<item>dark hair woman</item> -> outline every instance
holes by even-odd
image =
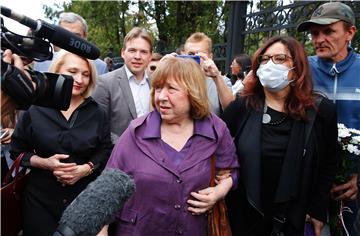
[[[251,58],[246,54],[240,54],[236,56],[235,56],[233,61],[231,65],[229,66],[231,67],[232,79],[233,86],[232,87],[232,91],[234,95],[241,91],[242,91],[245,77],[251,69],[251,63],[252,65]]]
[[[228,196],[227,200],[232,228],[235,235],[269,235],[273,233],[284,233],[284,235],[304,235],[304,227],[305,221],[311,222],[318,236],[326,218],[326,212],[329,200],[329,194],[338,161],[337,148],[337,121],[335,107],[330,101],[317,95],[313,91],[309,68],[306,54],[301,44],[294,37],[278,36],[269,39],[264,44],[254,55],[252,67],[254,73],[248,80],[242,93],[226,109],[222,117],[234,138],[240,165],[239,188]]]

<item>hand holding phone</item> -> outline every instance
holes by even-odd
[[[3,128],[5,129],[1,129],[1,133],[0,137],[1,141],[1,144],[9,144],[11,141],[12,134],[14,130],[15,129],[9,128]]]
[[[9,130],[7,129],[3,129],[1,130],[1,134],[0,138],[2,139],[6,137],[9,133]]]
[[[183,58],[189,58],[194,60],[198,63],[196,64],[200,64],[200,56],[196,55],[176,55],[176,57]]]

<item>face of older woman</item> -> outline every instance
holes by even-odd
[[[73,54],[67,54],[63,64],[60,68],[58,72],[59,73],[73,76],[74,80],[74,82],[72,92],[72,96],[81,96],[81,95],[87,88],[89,84],[90,80],[90,73],[91,75],[90,69],[88,64],[85,60],[78,56]]]
[[[190,103],[187,91],[181,86],[172,78],[168,78],[166,82],[162,88],[155,88],[155,104],[156,108],[159,112],[163,121],[170,123],[174,123],[184,121],[182,120],[190,119]]]

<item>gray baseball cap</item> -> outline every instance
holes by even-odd
[[[347,5],[343,3],[339,2],[329,2],[331,3],[326,3],[319,6],[313,13],[310,20],[303,22],[297,26],[297,31],[301,32],[309,29],[309,28],[312,24],[327,25],[334,23],[341,20],[353,24],[351,25],[355,25],[355,18],[353,10]]]

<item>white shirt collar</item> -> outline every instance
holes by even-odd
[[[136,82],[136,78],[135,76],[129,69],[125,63],[125,70],[128,80],[134,79]],[[149,81],[149,77],[146,72],[146,70],[145,70],[143,79],[142,81],[145,79],[148,83]]]

